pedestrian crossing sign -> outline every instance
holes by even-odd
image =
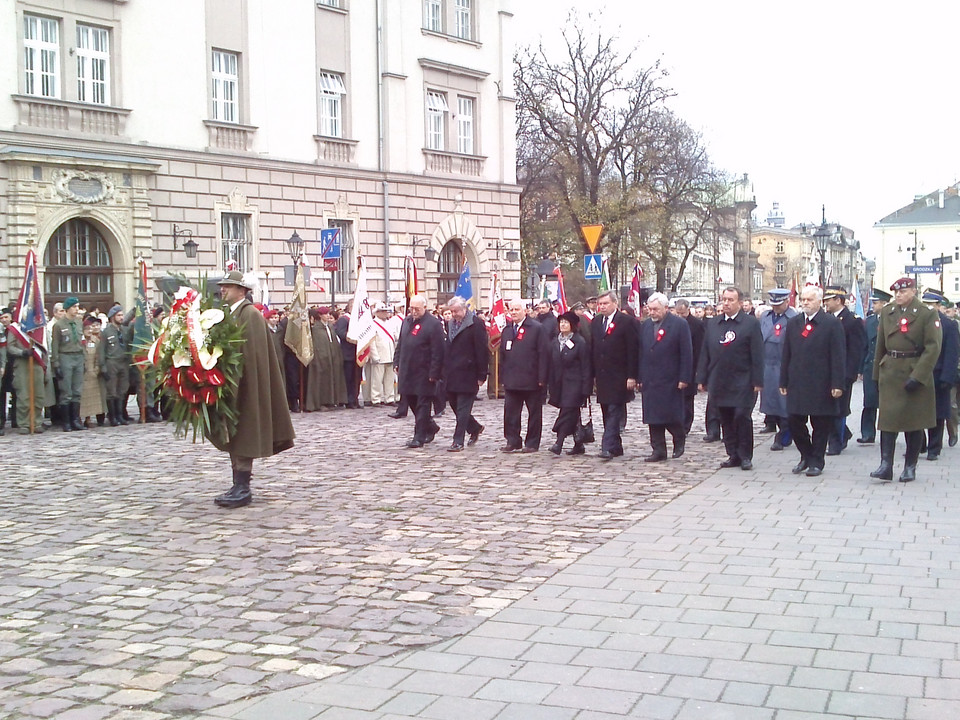
[[[584,256],[584,279],[600,279],[602,275],[601,266],[602,268],[602,256],[599,254],[589,254]]]

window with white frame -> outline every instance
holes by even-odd
[[[54,19],[24,14],[24,94],[54,98],[60,98],[59,43],[59,22]]]
[[[434,91],[428,91],[426,108],[427,132],[427,149],[442,151],[446,149],[445,135],[446,125],[446,117],[449,110],[445,94]]]
[[[238,64],[238,54],[217,50],[212,50],[211,96],[212,104],[212,119],[224,122],[239,123],[238,102],[238,89],[239,85]]]
[[[459,38],[464,39],[472,39],[471,14],[471,0],[454,0],[454,35]]]
[[[442,0],[424,0],[424,21],[423,28],[435,32],[442,32],[443,28],[442,17]]]
[[[467,97],[459,96],[457,100],[457,115],[456,119],[457,133],[457,148],[459,153],[474,155],[474,99]]]
[[[776,252],[779,253],[783,253],[784,251],[784,243],[781,239],[776,242]]]
[[[109,33],[107,29],[78,23],[76,28],[77,40],[76,52],[77,66],[77,101],[105,105],[110,103],[110,58]]]
[[[250,244],[249,227],[249,215],[238,213],[225,213],[221,214],[221,239],[224,270],[237,270],[241,272],[246,272],[251,269],[248,256],[248,248]]]
[[[777,273],[781,273],[785,272],[785,262],[781,260],[777,260],[779,261],[776,261],[776,271]]]
[[[320,98],[320,125],[319,134],[328,137],[343,137],[343,125],[342,96],[346,94],[345,86],[341,75],[321,71],[319,84]]]

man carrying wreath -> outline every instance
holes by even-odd
[[[219,283],[222,301],[242,329],[244,341],[240,350],[243,360],[236,401],[238,420],[235,432],[226,443],[215,437],[209,438],[216,448],[229,453],[233,472],[233,485],[229,491],[215,498],[215,502],[219,507],[234,508],[250,504],[252,497],[250,486],[254,458],[269,457],[292,447],[295,436],[287,404],[282,374],[274,343],[270,340],[266,323],[261,313],[247,298],[247,291],[251,289],[239,271],[230,271]]]

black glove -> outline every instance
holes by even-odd
[[[904,386],[905,392],[912,393],[922,387],[922,383],[915,379],[911,377],[905,382]]]

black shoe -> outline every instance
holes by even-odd
[[[781,451],[785,448],[784,447],[778,440],[774,440],[770,448],[771,451]]]
[[[575,444],[574,447],[566,451],[566,454],[571,456],[576,455],[582,455],[586,453],[585,448],[583,444]]]
[[[650,455],[644,458],[644,462],[652,463],[653,462],[661,462],[666,461],[667,457],[665,453],[661,454],[655,452]]]
[[[146,421],[149,423],[163,422],[163,417],[155,408],[151,407],[147,407],[146,412]]]
[[[444,416],[444,411],[442,410],[433,414],[434,419],[435,418],[442,417]]]
[[[298,400],[293,401],[288,403],[289,411],[292,413],[300,413],[301,409],[300,404]]]
[[[685,451],[685,443],[686,437],[682,436],[673,440],[673,450],[672,457],[675,459],[682,457]]]
[[[841,453],[841,448],[831,447],[826,450],[825,455],[828,456],[839,456]]]
[[[722,469],[732,468],[741,466],[741,460],[738,458],[728,457],[725,461],[721,462],[719,466]]]
[[[948,446],[950,447],[954,447],[957,445],[958,441],[958,436],[956,435],[950,435],[948,441]]]
[[[776,433],[777,431],[777,427],[775,424],[771,425],[772,424],[766,424],[759,432],[759,434],[763,434]]]
[[[741,461],[740,466],[743,471],[751,471],[753,468],[752,460],[746,459]]]
[[[790,471],[794,474],[800,474],[807,470],[809,466],[806,460],[802,460]]]
[[[422,448],[425,444],[417,440],[409,440],[405,445],[406,448],[416,449],[417,448]]]
[[[898,480],[902,483],[906,483],[915,480],[916,476],[916,465],[905,465],[903,470]]]
[[[464,444],[453,442],[447,449],[448,452],[461,452],[464,448]]]
[[[71,403],[71,424],[74,431],[84,430],[87,429],[84,423],[80,419],[80,403]]]
[[[604,450],[598,453],[598,458],[605,460],[610,460],[614,458],[614,454],[608,451]]]
[[[939,457],[939,453],[928,452],[925,458],[929,461],[937,461]]]
[[[511,453],[520,451],[522,447],[515,447],[510,445],[506,445],[500,448],[500,452],[507,453]]]
[[[867,437],[858,438],[856,441],[859,444],[875,444],[875,436]]]
[[[234,483],[230,490],[223,494],[215,498],[214,502],[217,506],[225,508],[235,508],[245,506],[250,504],[252,500],[252,494],[250,490],[250,481],[253,474],[248,471],[246,472],[234,471]]]
[[[530,453],[534,453],[538,452],[538,447],[525,446],[521,449],[521,453],[527,454]]]
[[[549,452],[550,452],[558,456],[562,453],[562,442],[556,442],[549,448]]]
[[[817,467],[809,467],[806,471],[806,476],[810,477],[814,477],[818,476],[822,474],[822,469]]]
[[[405,417],[405,415],[397,412],[392,412],[394,413],[390,413],[386,416],[389,418],[398,419]]]
[[[709,434],[704,437],[703,440],[704,443],[712,443],[720,441],[720,436],[718,435]]]
[[[484,432],[484,426],[480,425],[477,431],[469,434],[469,437],[467,443],[468,446],[471,446],[477,443],[479,436]]]

